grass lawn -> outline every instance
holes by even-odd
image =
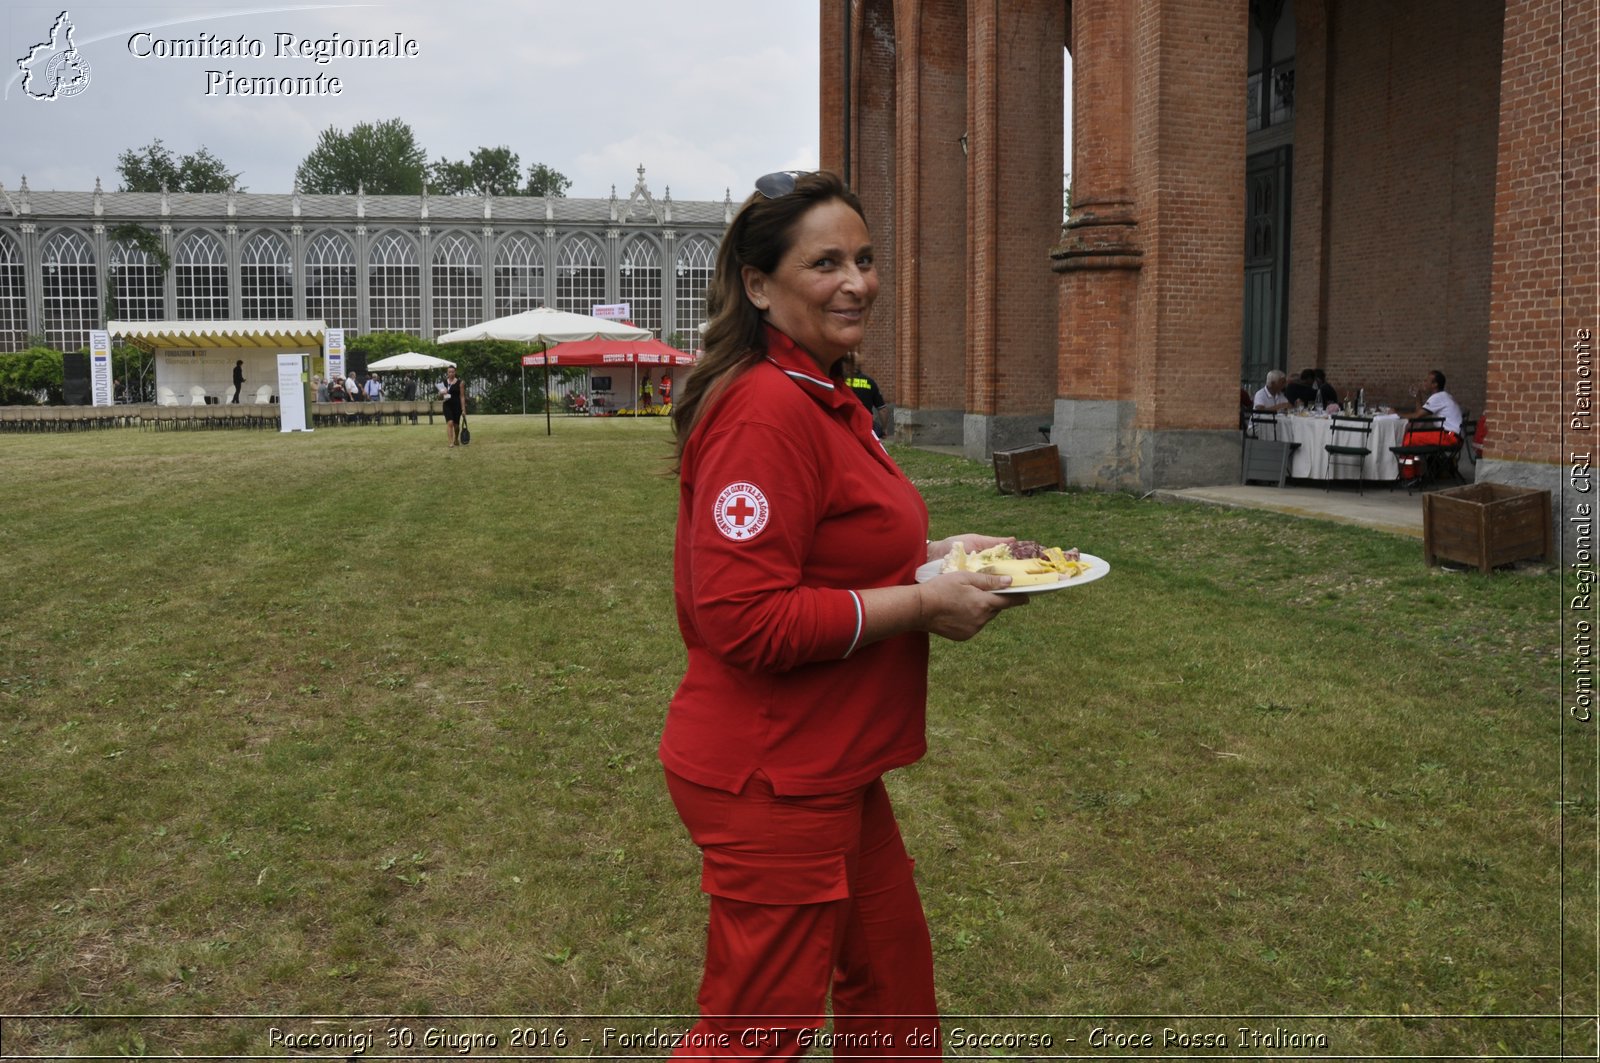
[[[704,924],[697,858],[667,799],[653,750],[683,660],[670,597],[675,493],[665,421],[568,420],[474,417],[471,447],[447,450],[442,426],[324,429],[312,434],[116,431],[0,436],[0,1016],[5,1054],[289,1054],[269,1037],[267,1015],[396,1016],[314,1028],[393,1030],[425,1030],[495,1031],[500,1055],[599,1028],[581,1015],[678,1016],[693,1012]],[[987,465],[897,448],[933,511],[933,535],[986,530],[1088,549],[1112,562],[1110,577],[1006,614],[974,642],[934,644],[929,757],[890,778],[932,926],[945,1027],[1036,1038],[949,1049],[952,1055],[1093,1053],[1091,1030],[1157,1044],[1118,1052],[1285,1054],[1291,1047],[1237,1049],[1238,1028],[1328,1038],[1321,1055],[1592,1053],[1593,1029],[1555,1017],[1594,1011],[1594,795],[1570,784],[1594,779],[1591,732],[1562,717],[1558,571],[1532,566],[1485,576],[1425,568],[1418,541],[1315,521],[1098,494],[998,497]],[[414,1024],[405,1016],[544,1016],[527,1035],[496,1019]]]

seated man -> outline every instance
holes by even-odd
[[[1283,371],[1274,369],[1268,373],[1265,386],[1256,392],[1253,401],[1253,408],[1257,411],[1278,412],[1292,407],[1293,403],[1286,398],[1285,394],[1287,378]]]
[[[1299,403],[1309,407],[1317,404],[1318,390],[1315,384],[1315,370],[1308,368],[1302,371],[1297,379],[1286,386],[1283,397],[1290,403]]]
[[[1318,404],[1324,406],[1339,404],[1339,397],[1337,391],[1327,382],[1325,370],[1319,368],[1314,371],[1315,386],[1318,392]]]
[[[1435,444],[1452,446],[1459,442],[1462,420],[1461,408],[1445,388],[1445,376],[1440,370],[1432,370],[1423,385],[1427,392],[1427,396],[1420,406],[1406,412],[1406,416],[1413,420],[1422,417],[1443,417],[1443,431],[1406,432],[1406,444]],[[1418,396],[1418,392],[1412,391],[1414,401]]]

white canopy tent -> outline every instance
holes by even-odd
[[[495,319],[441,335],[437,341],[442,344],[487,340],[500,340],[547,345],[593,339],[641,340],[652,338],[649,330],[607,319],[545,307]],[[548,435],[550,431],[549,366],[545,366],[545,405]]]
[[[205,397],[227,402],[232,389],[234,362],[242,361],[245,382],[240,402],[253,401],[263,387],[270,388],[269,395],[277,395],[277,355],[283,352],[321,356],[327,328],[324,319],[279,320],[110,321],[107,326],[108,333],[154,355],[158,402],[168,394],[184,406]]]

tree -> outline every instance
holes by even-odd
[[[472,152],[468,162],[457,162],[441,159],[430,166],[430,190],[446,195],[480,195],[513,196],[521,194],[520,183],[520,157],[507,146],[493,148],[481,148]]]
[[[320,135],[318,143],[297,168],[296,179],[301,191],[313,194],[351,194],[363,187],[367,193],[377,195],[420,194],[427,169],[426,153],[417,143],[409,124],[398,118],[376,123],[357,123],[347,134],[331,126]]]
[[[176,192],[225,192],[234,187],[240,174],[228,170],[225,163],[203,146],[195,153],[177,157],[157,138],[143,148],[125,150],[118,157],[117,169],[122,178],[122,183],[118,190],[132,192],[159,192],[163,187]]]
[[[567,177],[543,163],[537,163],[530,166],[524,194],[532,196],[545,196],[553,198],[564,198],[566,191],[573,183]]]

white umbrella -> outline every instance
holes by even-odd
[[[653,336],[649,330],[594,316],[562,311],[547,307],[539,308],[499,318],[447,333],[437,338],[437,343],[454,343],[487,340],[498,340],[549,345],[599,338],[625,340],[649,339]],[[545,401],[547,420],[547,436],[550,432],[549,366],[547,361],[545,367]]]
[[[498,318],[441,335],[436,342],[451,343],[485,340],[503,340],[530,343],[552,344],[598,338],[632,340],[651,338],[651,331],[614,321],[576,313],[559,311],[548,307],[541,307],[514,315]]]
[[[401,371],[417,371],[453,367],[455,363],[439,358],[416,352],[404,352],[369,363],[367,367],[369,372]]]

